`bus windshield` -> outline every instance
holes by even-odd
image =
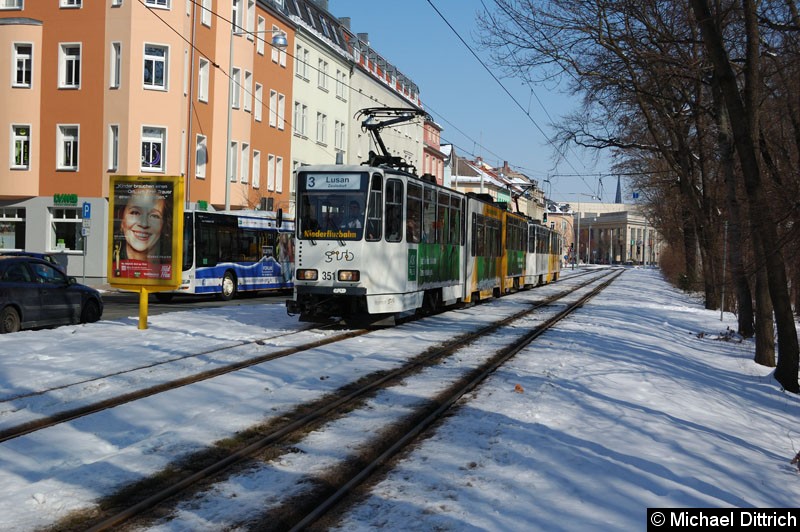
[[[363,233],[369,174],[365,172],[324,172],[299,170],[297,183],[298,207],[297,219],[299,238],[319,240],[361,240]]]

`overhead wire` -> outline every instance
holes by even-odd
[[[227,71],[218,63],[205,53],[195,44],[191,42],[153,9],[142,0],[137,1],[200,55],[206,59],[232,82],[237,84],[248,96],[253,98],[254,102],[270,113],[270,108],[263,101],[258,99],[253,92],[249,92],[242,84],[235,81],[232,77],[232,73]],[[520,109],[552,146],[553,142],[529,113],[510,92],[454,28],[447,19],[430,0],[427,1],[431,6],[456,35],[462,43],[472,54]],[[243,35],[248,34],[274,47],[271,43],[260,37],[254,32],[249,31],[212,9],[205,8],[199,0],[189,0],[189,2],[202,9],[208,11],[218,19],[236,28],[240,28]],[[423,101],[423,108],[429,110],[461,134],[500,160],[507,160],[492,151],[481,143],[473,139],[441,114],[431,108]],[[319,69],[305,62],[306,67],[320,74],[328,77],[336,83],[343,83],[345,87],[351,91],[355,91],[354,87],[335,78],[330,74]],[[592,176],[596,174],[581,174],[567,159],[567,162],[576,174],[546,174],[551,177],[568,175],[582,178],[587,175]],[[301,60],[286,49],[280,52],[295,61]],[[319,149],[323,150],[329,155],[336,155],[323,146],[315,143]],[[541,173],[543,172],[526,168],[519,165],[513,166],[534,173]],[[472,151],[461,147],[457,147],[462,151],[476,157]],[[287,118],[282,119],[284,126],[291,128],[291,124]],[[377,103],[384,106],[389,106],[375,98],[371,98]],[[535,95],[541,106],[538,95]],[[615,173],[607,175],[618,175]],[[449,142],[455,146],[454,142]]]

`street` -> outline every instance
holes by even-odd
[[[285,300],[291,297],[291,292],[271,293],[267,292],[241,294],[230,301],[222,301],[215,296],[193,295],[176,295],[170,303],[164,303],[157,301],[154,295],[150,295],[148,303],[148,316],[200,308],[213,308],[229,306],[240,306],[270,304],[285,305]],[[103,320],[113,320],[135,316],[139,315],[139,294],[135,292],[129,292],[113,289],[102,293],[104,305]]]

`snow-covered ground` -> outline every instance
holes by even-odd
[[[667,286],[657,270],[628,269],[611,287],[520,354],[470,397],[468,402],[373,491],[373,495],[347,517],[342,529],[573,530],[645,530],[647,507],[796,507],[800,498],[800,474],[789,462],[800,448],[800,399],[782,392],[768,369],[753,364],[753,342],[727,339],[726,327],[735,327],[734,316],[704,310],[699,302]],[[50,523],[113,488],[156,471],[167,462],[302,401],[315,398],[358,375],[391,366],[409,354],[496,315],[509,315],[531,291],[479,306],[479,312],[452,313],[347,341],[347,346],[322,348],[307,356],[291,357],[124,406],[0,445],[0,530],[30,530]],[[0,336],[0,428],[50,412],[65,400],[78,405],[144,383],[240,356],[236,347],[223,353],[185,359],[184,365],[154,363],[302,328],[278,304],[171,313],[150,318],[147,331],[137,330],[138,318]],[[194,509],[183,527],[216,529],[214,518],[222,506],[268,494],[269,486],[255,478],[241,480],[241,488]],[[79,380],[87,381],[81,388],[10,401],[14,397]],[[93,381],[97,376],[144,365],[153,367],[113,380]],[[266,351],[287,345],[288,339],[276,339],[254,347]],[[557,291],[558,284],[537,289],[539,294]]]

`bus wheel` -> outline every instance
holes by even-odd
[[[236,281],[234,275],[230,272],[225,272],[222,282],[222,290],[219,296],[223,301],[227,301],[232,300],[236,293]]]

